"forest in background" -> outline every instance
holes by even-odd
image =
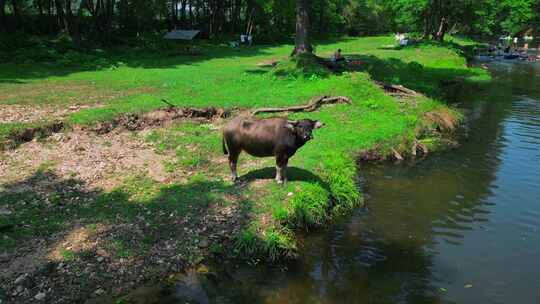
[[[490,38],[505,34],[514,35],[536,35],[540,28],[540,0],[313,0],[309,1],[303,0],[0,0],[0,31],[4,41],[4,47],[9,47],[12,35],[25,36],[29,35],[46,36],[62,35],[78,43],[98,43],[108,45],[121,43],[126,39],[152,34],[160,34],[171,29],[201,29],[200,37],[218,40],[230,39],[243,33],[252,34],[256,43],[266,43],[286,41],[294,37],[296,22],[297,8],[301,6],[307,10],[310,21],[310,33],[314,36],[349,35],[372,35],[393,32],[407,32],[416,34],[420,38],[442,40],[447,33],[477,37]]]

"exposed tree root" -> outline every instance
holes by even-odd
[[[400,161],[404,160],[403,156],[396,150],[394,148],[390,149],[392,150],[393,156],[396,160]]]
[[[221,108],[210,107],[206,108],[180,108],[168,103],[170,108],[166,109],[162,109],[140,114],[138,113],[133,113],[122,115],[110,121],[105,121],[88,128],[90,130],[100,134],[105,134],[117,128],[121,127],[131,131],[140,130],[148,127],[161,126],[168,123],[182,118],[211,120],[219,118],[223,118],[228,116],[229,112]]]
[[[411,89],[405,87],[401,85],[396,85],[380,82],[377,81],[376,84],[380,86],[383,89],[390,95],[392,96],[403,97],[416,97],[423,96],[422,94],[415,91]]]
[[[331,104],[344,103],[351,104],[351,99],[347,97],[343,96],[337,96],[333,97],[325,96],[319,96],[312,98],[308,104],[299,106],[294,106],[282,108],[261,108],[253,110],[251,113],[253,116],[260,113],[265,113],[288,112],[298,112],[302,111],[307,112],[313,112],[319,108],[323,105],[327,104]]]
[[[81,129],[91,131],[100,134],[106,134],[117,128],[123,128],[131,131],[140,130],[150,127],[162,126],[173,121],[181,119],[206,120],[212,120],[226,117],[231,113],[221,108],[210,107],[206,108],[180,108],[168,103],[170,108],[164,109],[160,109],[145,113],[130,113],[121,115],[111,120],[99,122],[94,125],[81,127]],[[35,138],[42,137],[46,137],[64,130],[65,126],[62,121],[50,123],[46,125],[18,130],[9,135],[4,142],[0,141],[0,150],[5,149],[14,148],[22,143],[31,141]]]
[[[34,138],[47,137],[54,133],[61,132],[65,127],[63,122],[57,121],[44,125],[36,127],[26,128],[14,131],[8,136],[6,141],[0,141],[0,150],[7,149],[15,147],[20,143],[32,141]]]
[[[424,158],[429,154],[429,150],[427,146],[419,141],[418,139],[414,139],[412,145],[405,145],[408,147],[395,148],[385,149],[378,145],[373,148],[365,150],[359,152],[358,157],[358,161],[362,163],[370,162],[393,161],[402,161],[408,159],[414,159],[418,157]],[[454,145],[444,142],[448,147],[452,147]],[[410,151],[408,150],[410,147]]]

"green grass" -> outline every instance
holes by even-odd
[[[318,112],[289,115],[293,119],[308,118],[322,120],[327,126],[315,132],[315,139],[302,148],[290,161],[288,173],[289,181],[283,188],[272,183],[273,159],[258,160],[255,166],[240,166],[240,174],[249,185],[245,187],[236,187],[227,181],[227,163],[216,161],[223,158],[219,131],[209,125],[194,123],[181,123],[165,130],[151,132],[147,138],[159,153],[175,152],[176,160],[165,165],[168,171],[195,172],[187,181],[163,186],[144,176],[129,177],[121,188],[108,193],[100,193],[92,206],[70,211],[95,223],[105,219],[112,220],[115,213],[132,220],[144,208],[182,214],[197,214],[194,210],[203,209],[213,204],[226,203],[232,195],[244,211],[247,221],[235,242],[238,255],[252,255],[274,258],[293,254],[297,245],[291,229],[321,226],[334,216],[345,213],[362,203],[362,196],[356,184],[356,169],[355,156],[358,151],[378,146],[383,150],[412,142],[418,135],[424,123],[423,116],[426,112],[442,110],[457,115],[443,102],[445,95],[440,85],[442,81],[460,78],[473,81],[489,78],[485,71],[466,67],[466,60],[456,42],[443,45],[421,44],[397,50],[392,37],[368,37],[364,38],[347,38],[320,42],[317,46],[318,56],[330,56],[335,49],[341,48],[345,56],[362,61],[356,70],[339,74],[331,74],[307,62],[287,61],[292,45],[268,46],[234,49],[220,46],[200,45],[202,56],[171,55],[169,51],[108,53],[102,55],[109,64],[105,66],[32,64],[0,64],[0,104],[22,103],[46,105],[72,103],[101,103],[103,107],[82,110],[66,118],[67,125],[86,125],[113,118],[122,113],[149,111],[164,106],[159,100],[164,99],[178,106],[240,108],[293,105],[305,102],[315,95],[343,95],[352,98],[352,104],[323,107]],[[41,232],[45,229],[60,230],[70,219],[66,216],[52,222],[49,216],[46,225],[41,215],[44,207],[37,202],[36,209],[22,210],[19,219],[33,219],[25,229],[28,234]],[[427,95],[411,103],[399,102],[384,93],[372,80],[404,85]],[[0,136],[4,137],[22,124],[0,124]],[[65,94],[52,98],[46,89],[61,88]],[[267,180],[262,188],[251,182],[260,179]],[[255,160],[242,154],[240,164]],[[267,63],[275,59],[283,61],[273,68]],[[165,227],[158,222],[152,222],[157,227]],[[36,94],[19,93],[33,90]],[[429,134],[424,134],[424,140],[429,141]],[[0,193],[0,199],[8,195]]]

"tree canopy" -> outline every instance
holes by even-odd
[[[352,35],[370,35],[396,31],[417,33],[425,38],[440,40],[449,32],[470,35],[490,36],[504,34],[516,35],[527,31],[539,32],[540,22],[540,0],[309,0],[101,0],[0,0],[0,31],[7,32],[19,31],[39,35],[66,33],[74,39],[109,42],[114,41],[116,36],[137,36],[147,33],[156,33],[174,29],[200,29],[203,37],[218,38],[245,33],[254,35],[258,41],[273,41],[289,39],[296,33],[298,22],[298,5],[304,4],[306,13],[302,18],[309,21],[309,34],[316,35],[347,34]]]

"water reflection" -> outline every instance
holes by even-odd
[[[367,208],[328,230],[306,239],[300,262],[285,271],[247,268],[216,275],[214,281],[206,278],[205,289],[210,303],[540,303],[540,274],[537,269],[537,261],[540,256],[540,103],[540,64],[490,63],[496,81],[490,87],[462,89],[453,93],[457,100],[467,100],[463,105],[469,109],[470,126],[467,139],[458,150],[433,156],[421,163],[396,166],[366,166],[362,168],[365,189],[370,196]]]

